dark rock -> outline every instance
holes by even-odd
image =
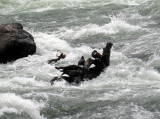
[[[36,44],[35,44],[33,36],[29,33],[24,30],[23,31],[23,26],[19,23],[14,23],[10,24],[4,24],[0,25],[0,63],[6,63],[10,61],[14,61],[14,60],[34,54],[36,51]]]

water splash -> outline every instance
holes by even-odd
[[[18,112],[16,111],[15,111],[15,109],[20,110],[22,110],[26,113],[33,119],[41,119],[43,118],[40,114],[38,107],[35,103],[30,100],[24,99],[20,97],[15,95],[16,94],[6,93],[4,94],[0,94],[0,107],[4,107],[3,108],[7,106],[8,108],[6,109],[9,109],[8,112],[12,112],[10,111],[14,112]],[[16,108],[13,110],[13,109],[11,111],[11,108]]]

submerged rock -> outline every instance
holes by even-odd
[[[34,54],[36,51],[36,44],[35,44],[33,36],[29,33],[27,31],[23,30],[23,26],[19,23],[14,23],[10,24],[4,24],[0,25],[0,63],[6,63],[10,61],[14,61],[14,60]]]

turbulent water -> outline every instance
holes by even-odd
[[[24,29],[31,33],[34,37],[38,49],[34,55],[19,59],[12,63],[0,64],[0,119],[160,119],[160,0],[0,0],[0,24],[20,22],[24,27]],[[102,54],[102,49],[107,42],[112,42],[113,46],[111,53],[110,66],[98,77],[92,80],[84,82],[79,86],[69,85],[66,81],[56,82],[52,87],[50,84],[50,80],[55,76],[61,75],[61,72],[55,69],[55,66],[66,66],[72,64],[77,64],[78,59],[83,55],[87,58],[91,57],[91,52],[96,49]],[[54,64],[48,64],[47,60],[51,59],[56,57],[56,50],[60,50],[67,54],[66,58]]]

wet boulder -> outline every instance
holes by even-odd
[[[24,27],[19,23],[13,23],[11,24],[4,24],[0,25],[0,63],[5,63],[16,60],[17,59],[31,55],[35,53],[36,51],[36,44],[35,44],[33,36],[22,28]]]

